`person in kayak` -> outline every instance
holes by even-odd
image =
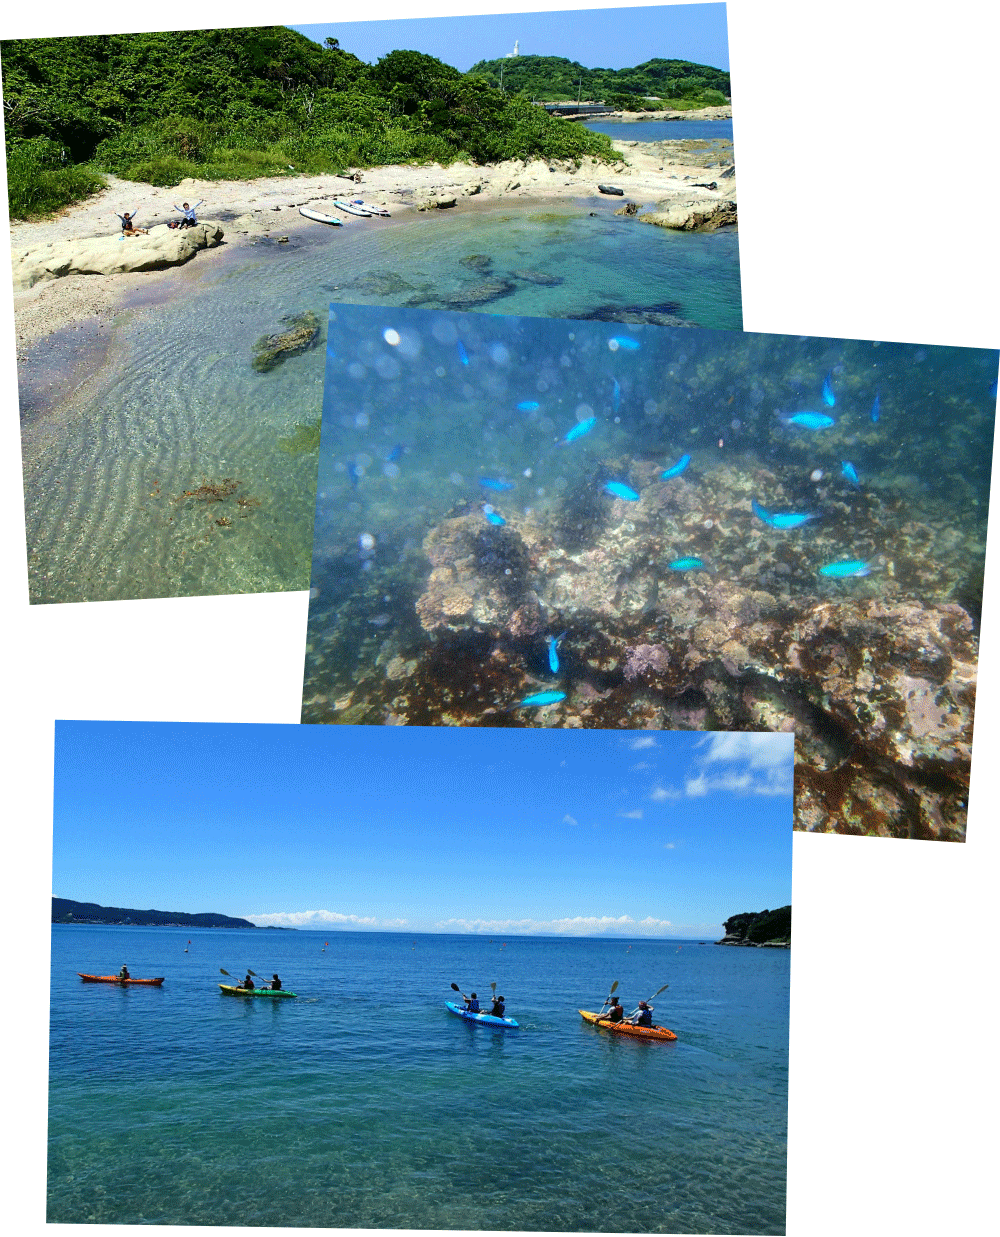
[[[505,998],[502,996],[494,996],[492,1001],[491,1016],[502,1018],[505,1016]]]
[[[640,1001],[636,1015],[631,1018],[626,1020],[633,1025],[643,1027],[652,1027],[652,1014],[653,1008],[647,1001]]]
[[[277,974],[273,974],[272,981],[270,985],[271,990],[281,990],[282,987],[280,979]]]
[[[481,1011],[479,1002],[477,998],[477,994],[473,992],[470,997],[466,999],[466,1011],[472,1013],[480,1013]]]
[[[255,985],[251,976],[248,972],[243,982],[242,987],[246,990],[255,990]]]
[[[130,979],[130,974],[126,964],[123,964],[119,973],[118,978],[122,980],[126,980]]]
[[[607,1021],[611,1023],[618,1023],[623,1021],[624,1017],[624,1012],[618,998],[615,996],[611,998],[610,1007],[608,1013],[599,1017],[597,1021]]]

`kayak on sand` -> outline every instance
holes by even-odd
[[[481,1012],[473,1013],[465,1009],[460,1005],[451,1001],[445,1001],[446,1008],[452,1013],[468,1021],[509,1028],[519,1028],[518,1022],[512,1018],[508,1017],[501,1018]]]
[[[677,1036],[674,1032],[666,1028],[657,1026],[647,1027],[636,1026],[626,1022],[611,1023],[604,1021],[598,1021],[600,1015],[584,1010],[578,1010],[585,1021],[617,1034],[624,1034],[646,1039],[663,1040],[676,1040]]]
[[[237,986],[220,984],[219,987],[224,994],[237,996],[252,997],[285,998],[293,998],[297,995],[293,992],[281,989],[275,990],[267,987],[261,988],[247,989]]]
[[[79,973],[78,974],[82,980],[89,983],[111,983],[123,986],[135,985],[158,986],[162,985],[165,977],[151,978],[136,978],[122,979],[119,975],[101,976]]]

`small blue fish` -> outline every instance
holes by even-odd
[[[489,523],[498,526],[502,526],[506,524],[505,518],[497,512],[493,507],[488,504],[483,504],[482,508],[484,515]]]
[[[870,413],[870,419],[873,424],[877,424],[879,420],[880,410],[880,393],[877,391]]]
[[[607,492],[614,496],[630,502],[639,501],[639,495],[629,487],[623,483],[615,481],[611,481],[606,483],[604,487]]]
[[[405,444],[396,444],[390,451],[386,458],[388,462],[395,462],[403,456],[405,449]]]
[[[468,366],[470,362],[468,354],[464,345],[461,340],[457,340],[457,349],[461,363],[465,366]]]
[[[530,695],[519,701],[515,707],[537,707],[555,703],[560,701],[566,698],[566,693],[561,691],[544,691]]]
[[[621,393],[620,386],[617,379],[613,378],[612,400],[613,410],[616,414],[618,412],[620,407]]]
[[[855,467],[850,461],[841,461],[841,471],[842,475],[850,484],[856,488],[860,488],[860,480]]]
[[[620,349],[628,351],[640,350],[640,342],[630,337],[614,337],[608,341],[608,346],[612,351],[616,351]]]
[[[991,385],[989,393],[992,398],[996,399],[998,395],[998,382],[996,379]]]
[[[579,422],[572,428],[568,431],[562,440],[560,440],[561,444],[568,444],[578,439],[592,431],[598,421],[595,416]]]
[[[347,473],[352,485],[356,488],[360,479],[364,474],[364,470],[354,461],[352,460],[347,462]]]
[[[559,644],[568,632],[565,631],[557,637],[547,636],[546,639],[548,647],[548,659],[551,672],[555,674],[559,672],[560,665],[557,650]]]
[[[696,557],[684,557],[672,561],[667,565],[672,571],[682,572],[692,570],[710,570],[700,558]]]
[[[753,498],[751,502],[752,511],[763,522],[772,527],[780,529],[790,529],[798,527],[808,521],[817,518],[815,514],[797,513],[769,513]]]
[[[677,476],[684,472],[690,463],[691,457],[689,454],[684,454],[677,463],[666,470],[661,475],[661,479],[666,480]]]
[[[514,483],[504,479],[497,479],[485,477],[481,477],[478,484],[484,488],[498,492],[505,492],[514,489]]]
[[[538,401],[526,400],[516,404],[516,409],[521,412],[529,412],[538,410],[540,407],[540,403]]]
[[[825,404],[830,407],[836,405],[836,397],[832,388],[832,371],[824,379],[822,391],[822,397]]]
[[[826,577],[837,579],[864,577],[871,573],[872,567],[866,562],[862,560],[842,560],[825,565],[819,568],[819,574]]]
[[[835,424],[835,419],[824,413],[809,411],[804,411],[789,415],[778,413],[779,417],[785,425],[794,425],[814,431],[830,427]]]

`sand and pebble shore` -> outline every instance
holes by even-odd
[[[467,164],[382,167],[360,170],[358,181],[346,175],[283,176],[247,181],[184,181],[176,188],[156,188],[109,176],[106,190],[46,220],[12,223],[10,231],[14,264],[29,249],[102,237],[117,239],[117,213],[135,210],[139,226],[154,227],[177,217],[173,207],[183,201],[203,202],[198,215],[223,227],[224,247],[241,246],[324,227],[299,215],[301,205],[344,217],[348,242],[351,229],[388,226],[432,209],[472,210],[501,200],[525,209],[553,201],[600,199],[611,210],[629,201],[650,214],[660,212],[664,226],[694,226],[719,210],[735,217],[736,177],[717,150],[698,141],[638,143],[614,142],[622,161],[611,165],[585,160],[578,169],[565,162],[511,161],[486,167]],[[150,291],[171,272],[167,269],[45,278],[30,288],[15,289],[14,304],[18,357],[50,333],[87,321],[112,322],[122,302],[138,290]],[[332,206],[335,199],[355,197],[388,208],[393,220],[352,218]],[[201,251],[194,260],[199,265],[220,260],[221,249]],[[599,183],[623,189],[622,198],[600,196]],[[686,118],[705,118],[699,113],[681,113]]]

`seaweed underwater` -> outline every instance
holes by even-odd
[[[395,312],[387,329],[385,312],[337,308],[337,364],[328,366],[302,721],[325,723],[794,731],[797,739],[795,821],[797,829],[962,841],[970,770],[994,404],[996,352],[643,327],[613,330],[600,324]]]

